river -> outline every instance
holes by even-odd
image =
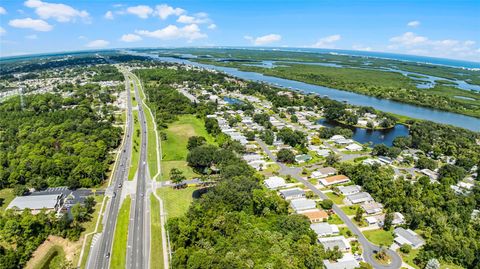
[[[142,56],[147,56],[162,61],[174,63],[185,64],[216,70],[242,79],[268,83],[280,87],[299,90],[308,93],[315,93],[323,96],[327,96],[332,99],[340,101],[344,101],[354,105],[363,106],[369,106],[379,110],[406,116],[418,119],[422,119],[440,123],[447,124],[475,131],[480,131],[480,119],[450,112],[412,105],[390,100],[377,98],[360,94],[306,83],[297,81],[269,76],[254,72],[241,71],[235,68],[210,65],[193,62],[186,59],[182,59],[170,57],[159,57],[159,55],[129,51],[130,54]]]

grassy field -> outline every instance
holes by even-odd
[[[345,206],[341,208],[345,213],[345,214],[350,215],[355,215],[357,211],[360,206],[356,205],[353,205],[349,206]]]
[[[344,222],[335,214],[334,214],[329,217],[327,222],[330,224],[343,224]]]
[[[146,108],[144,111],[146,121],[147,131],[147,141],[148,139],[147,148],[147,155],[148,165],[151,177],[153,177],[158,173],[157,160],[157,143],[154,123],[154,119],[150,113]]]
[[[328,198],[332,200],[335,204],[343,204],[343,202],[344,196],[342,195],[338,195],[332,192],[327,192],[324,194],[326,194]]]
[[[162,241],[161,225],[160,216],[160,203],[152,193],[150,197],[151,205],[151,252],[152,254],[150,259],[151,269],[163,269],[164,261],[163,262]]]
[[[419,268],[413,261],[417,255],[419,251],[419,249],[413,249],[409,252],[411,253],[405,254],[403,253],[398,250],[397,252],[399,253],[403,261],[409,265],[417,269]]]
[[[102,217],[99,213],[102,203],[104,195],[96,195],[95,198],[96,204],[94,208],[95,212],[91,215],[93,216],[91,220],[87,222],[81,225],[85,228],[80,237],[82,241],[84,237],[84,235],[93,232],[95,229],[96,224],[99,217]],[[88,259],[88,255],[90,250],[92,238],[93,238],[93,235],[90,235],[87,240],[87,242],[85,246],[84,255],[82,258],[81,267],[81,268],[85,268],[86,263]],[[78,251],[78,253],[75,257],[72,264],[76,265],[80,256],[81,247]],[[99,230],[103,227],[102,226],[100,221]]]
[[[125,268],[126,262],[127,241],[128,237],[128,232],[129,218],[130,212],[131,198],[128,196],[123,202],[118,215],[115,231],[113,245],[112,249],[110,267],[113,268]]]
[[[62,247],[58,246],[54,245],[56,246],[51,247],[45,255],[33,268],[38,269],[59,268],[61,267],[56,267],[63,263],[65,260],[65,253]]]
[[[13,193],[13,189],[9,188],[5,188],[7,189],[1,189],[0,192],[0,211],[4,211],[8,205],[15,197],[15,196]]]
[[[364,231],[363,233],[368,240],[374,244],[379,245],[383,245],[388,247],[392,244],[394,239],[393,234],[391,231],[386,231],[382,229],[380,229],[376,230]]]
[[[165,187],[157,190],[158,195],[161,197],[164,203],[165,209],[167,213],[167,218],[171,218],[178,217],[182,216],[187,210],[193,200],[192,194],[197,189],[193,187],[188,187],[184,189],[176,189]]]
[[[187,179],[192,179],[199,176],[199,174],[194,171],[193,170],[190,166],[188,166],[187,162],[182,160],[178,160],[180,161],[163,161],[162,164],[162,171],[161,180],[168,180],[170,171],[172,168],[176,168],[183,172],[183,174],[186,178]]]
[[[189,137],[194,136],[202,136],[206,138],[208,143],[215,143],[213,138],[207,132],[204,126],[204,121],[195,117],[194,115],[183,115],[179,116],[178,120],[170,124],[168,128],[165,132],[167,135],[167,140],[162,140],[162,147],[163,159],[164,161],[179,160],[185,160],[188,152],[186,147],[188,142]]]
[[[129,171],[128,179],[132,181],[138,168],[139,159],[140,155],[141,137],[141,129],[139,121],[138,111],[136,110],[132,112],[134,121],[133,140],[132,148],[131,163]]]

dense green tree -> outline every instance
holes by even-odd
[[[287,149],[280,149],[277,154],[277,161],[286,163],[290,163],[290,164],[295,162],[295,156],[293,152],[291,150]]]
[[[190,150],[197,147],[205,144],[206,142],[206,141],[205,137],[201,136],[192,136],[188,138],[187,149]]]

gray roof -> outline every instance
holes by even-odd
[[[328,223],[315,223],[310,225],[310,228],[318,235],[333,234],[334,232],[338,232],[338,229],[334,229],[335,226],[333,226]]]
[[[424,240],[417,234],[413,231],[409,229],[407,230],[403,228],[399,227],[394,230],[395,235],[398,236],[402,237],[408,241],[414,246],[419,246],[424,244]]]
[[[316,202],[312,200],[306,199],[294,199],[296,200],[291,200],[291,205],[292,207],[296,212],[311,209],[315,209],[316,207]]]
[[[350,248],[347,241],[346,241],[344,236],[337,236],[333,237],[319,238],[318,241],[327,249],[334,249],[335,246],[338,246],[339,250],[344,250],[348,248]]]
[[[294,188],[290,189],[280,190],[280,193],[285,197],[297,196],[301,195],[303,196],[305,195],[305,191],[299,188]]]
[[[370,195],[369,193],[365,192],[361,192],[354,194],[347,196],[347,198],[353,203],[360,203],[369,201],[373,201],[373,199]]]
[[[359,267],[359,263],[355,260],[350,260],[334,262],[331,262],[327,260],[324,261],[325,267],[327,269],[353,269]]]
[[[325,175],[328,174],[334,174],[338,171],[334,168],[332,167],[327,167],[323,168],[319,168],[318,170],[315,170]]]
[[[361,191],[361,187],[357,185],[350,185],[348,186],[339,186],[338,188],[342,194],[355,193],[357,193]]]
[[[35,210],[44,209],[42,208],[48,209],[52,209],[56,207],[60,194],[53,194],[51,195],[38,195],[20,196],[16,197],[9,205],[6,209],[14,208],[14,207],[20,210],[27,208]]]

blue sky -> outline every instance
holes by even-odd
[[[189,46],[262,46],[285,47],[312,47],[378,51],[441,57],[474,61],[480,61],[480,0],[467,1],[363,1],[359,0],[345,1],[300,1],[225,0],[217,1],[202,0],[162,1],[120,1],[100,0],[96,1],[36,0],[5,0],[0,2],[0,56],[103,48]]]

